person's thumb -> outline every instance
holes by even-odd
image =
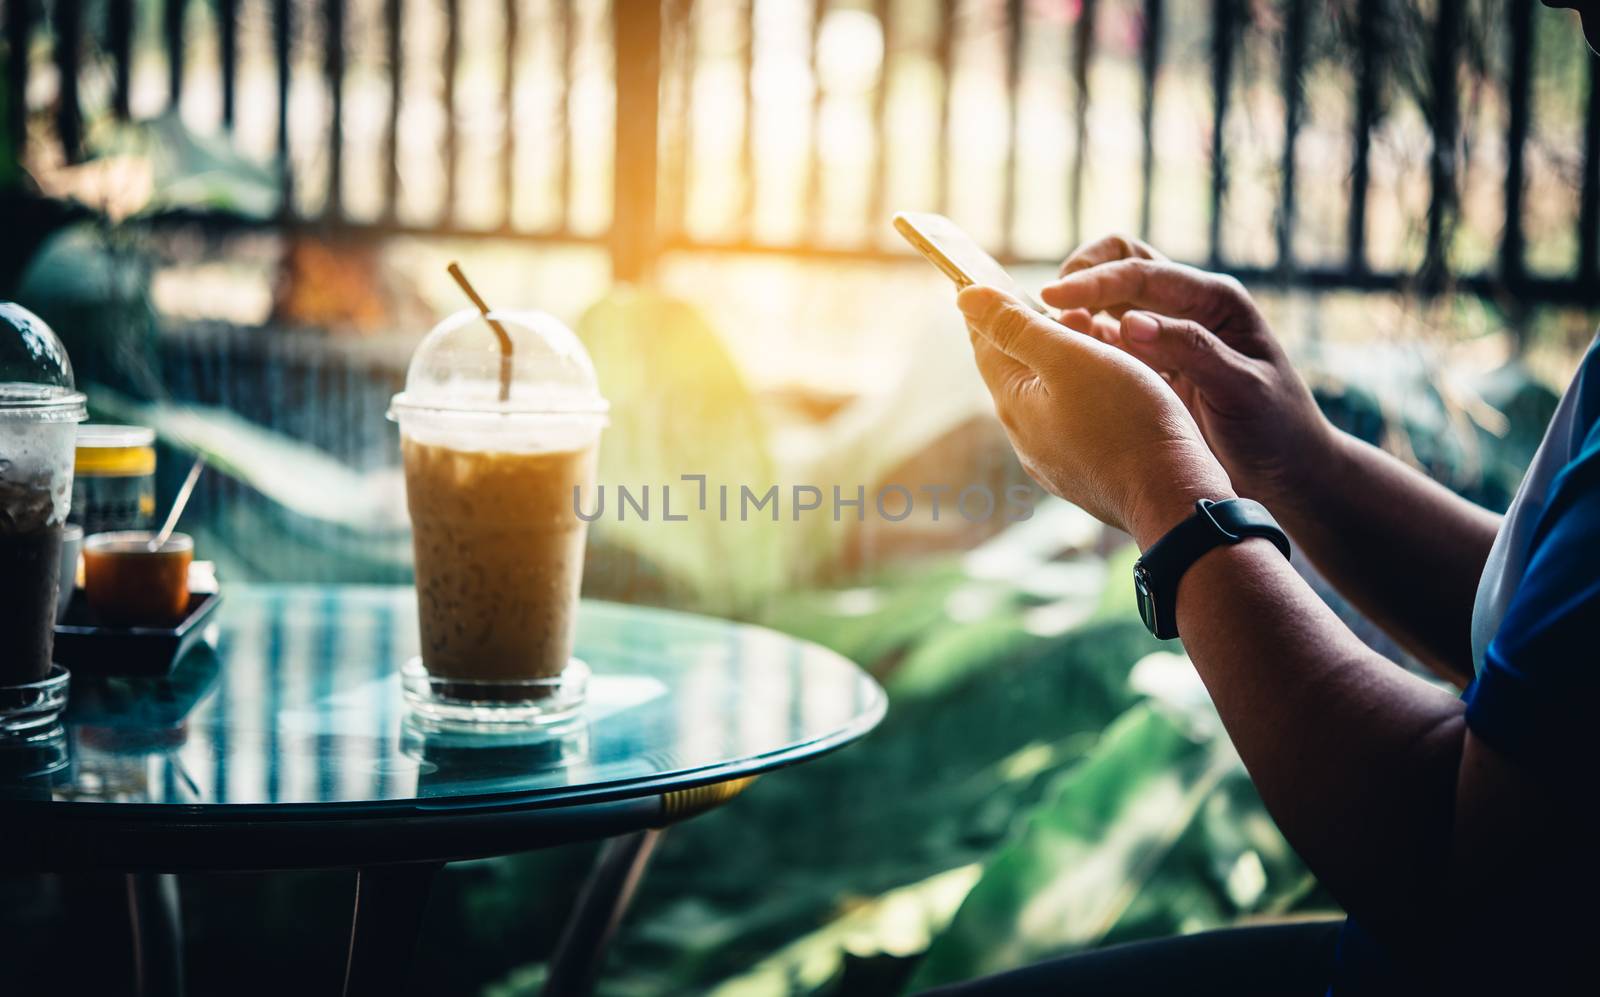
[[[975,285],[963,289],[957,297],[957,303],[971,327],[1004,354],[1038,371],[1057,366],[1064,352],[1070,351],[1076,334],[1034,311],[1012,295],[991,287]]]
[[[1224,389],[1235,383],[1244,370],[1245,359],[1208,329],[1196,322],[1143,311],[1128,311],[1121,319],[1121,340],[1126,349],[1158,371],[1182,375],[1203,389]]]

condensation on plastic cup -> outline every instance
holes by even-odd
[[[63,531],[70,508],[77,424],[86,418],[85,396],[76,390],[71,362],[62,343],[42,319],[14,303],[0,301],[0,642],[0,738],[27,734],[52,725],[64,707],[68,689],[67,671],[51,661]]]

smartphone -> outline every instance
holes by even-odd
[[[901,212],[893,216],[893,226],[915,249],[961,289],[976,284],[995,287],[1012,293],[1034,310],[1046,316],[1050,314],[1042,304],[1021,289],[1000,264],[948,218],[935,213]]]

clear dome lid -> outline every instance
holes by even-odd
[[[609,406],[599,391],[593,363],[576,335],[559,320],[544,312],[496,310],[485,316],[468,308],[440,322],[419,344],[410,362],[404,390],[392,400],[391,415],[420,411],[588,416],[602,419]]]
[[[63,344],[46,323],[26,308],[11,302],[0,302],[0,420],[54,421],[75,422],[85,418],[85,396],[76,390],[71,362]]]

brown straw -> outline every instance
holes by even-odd
[[[499,373],[499,401],[509,401],[512,374],[513,354],[513,346],[511,338],[500,322],[490,317],[490,308],[474,289],[456,262],[451,262],[447,269],[465,294],[478,309],[498,339],[501,357]]]

